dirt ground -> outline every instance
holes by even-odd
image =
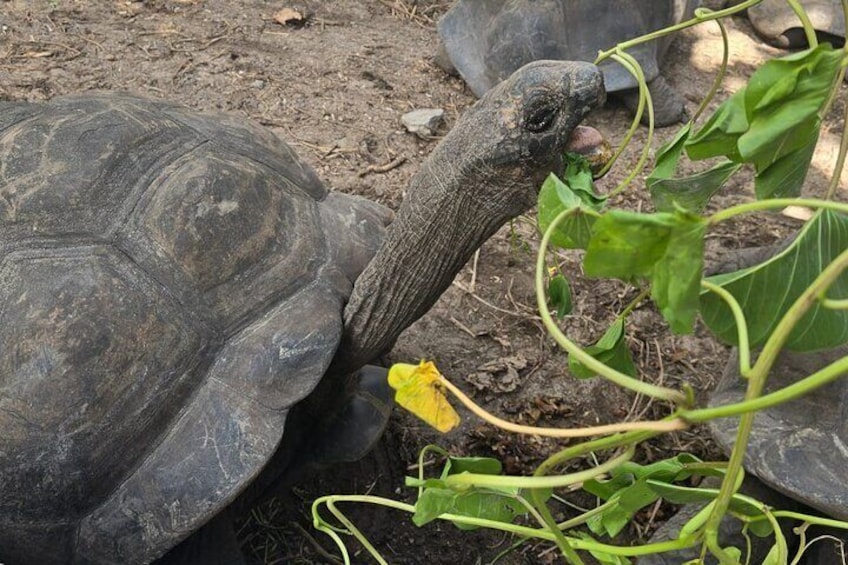
[[[447,0],[149,0],[0,0],[0,99],[37,101],[93,89],[120,90],[178,102],[200,110],[226,111],[260,122],[291,143],[332,189],[363,195],[395,208],[401,200],[406,182],[439,139],[420,139],[402,130],[400,115],[417,108],[443,108],[447,114],[442,136],[474,99],[461,80],[446,74],[432,62],[437,46],[435,21],[448,5]],[[484,407],[513,421],[544,426],[574,426],[658,416],[664,408],[597,380],[577,381],[568,374],[565,356],[547,336],[534,309],[533,270],[538,239],[531,214],[491,238],[430,313],[403,334],[390,356],[393,361],[435,360],[440,369]],[[413,492],[402,483],[421,447],[433,441],[457,454],[497,455],[510,473],[527,472],[558,444],[533,437],[514,437],[482,424],[464,410],[462,427],[443,437],[396,410],[384,445],[364,462],[315,475],[294,489],[291,499],[271,502],[245,517],[240,534],[247,552],[258,563],[335,563],[330,539],[311,529],[308,504],[318,495],[339,492],[376,492],[412,503]],[[673,386],[687,381],[703,399],[723,367],[727,351],[700,327],[692,336],[673,336],[653,308],[645,304],[630,318],[628,342],[644,379]],[[357,522],[391,563],[490,563],[516,541],[497,534],[461,533],[448,524],[416,529],[403,514],[368,508],[355,510]],[[592,343],[636,292],[623,284],[587,279],[580,274],[578,254],[564,254],[560,260],[571,278],[577,308],[562,324],[567,334],[583,344]],[[707,25],[683,33],[670,49],[665,66],[666,79],[687,99],[691,112],[708,89],[721,56],[720,37],[714,27]],[[725,250],[774,242],[797,226],[797,221],[774,215],[763,221],[739,220],[710,236],[711,257],[720,256]],[[729,21],[732,51],[729,75],[719,99],[737,89],[763,59],[778,53],[757,39],[744,18]],[[639,460],[655,459],[683,449],[707,458],[718,456],[708,437],[698,429],[653,440],[639,451]],[[843,105],[839,101],[828,118],[809,183],[812,193],[822,189],[836,155]],[[622,138],[631,121],[625,109],[611,105],[588,119],[614,143]],[[557,558],[548,545],[527,543],[506,554],[497,563],[553,563]],[[601,189],[614,187],[635,162],[647,135],[643,127],[614,171],[600,183]],[[629,539],[644,538],[668,515],[664,506],[640,518]],[[650,208],[639,179],[621,200],[634,209]],[[273,16],[285,7],[304,14],[302,25],[281,25]],[[743,199],[751,186],[744,178],[733,185],[724,201]],[[651,142],[655,148],[673,132],[664,129]],[[570,510],[564,505],[557,513],[566,517]],[[360,551],[354,561],[369,562]]]

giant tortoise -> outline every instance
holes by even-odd
[[[598,132],[576,128],[588,111],[604,101],[603,76],[594,65],[544,60],[524,67],[472,106],[413,177],[397,216],[361,198],[328,191],[314,173],[285,143],[255,124],[229,116],[199,114],[177,105],[114,93],[81,94],[38,104],[0,102],[0,511],[0,562],[7,564],[147,563],[182,545],[187,563],[238,562],[233,534],[220,529],[222,511],[271,483],[291,464],[319,445],[328,461],[361,455],[382,429],[385,382],[357,382],[358,369],[389,347],[400,333],[433,304],[476,248],[504,223],[532,206],[544,176],[560,167],[566,147],[592,148]]]
[[[443,52],[436,58],[441,66],[455,68],[476,95],[480,96],[524,64],[541,59],[595,60],[599,50],[608,49],[623,41],[678,23],[692,15],[700,0],[459,0],[440,20],[438,26]],[[642,67],[652,95],[655,109],[655,120],[658,125],[668,125],[681,121],[685,116],[684,101],[668,84],[660,73],[659,67],[673,36],[666,36],[660,39],[633,47],[627,51],[635,57]],[[615,61],[607,60],[599,65],[604,73],[606,90],[620,97],[628,107],[634,110],[638,102],[637,81],[625,68]]]
[[[800,20],[790,5],[784,0],[765,0],[747,9],[747,15],[755,31],[768,42],[778,47],[787,48],[802,48],[807,46],[806,36]],[[845,23],[841,0],[800,0],[800,4],[804,9],[820,41],[829,42],[837,46],[844,44],[845,39]]]

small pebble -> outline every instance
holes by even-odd
[[[444,109],[419,109],[404,114],[401,118],[402,123],[407,130],[425,139],[434,135],[438,127],[444,119]]]

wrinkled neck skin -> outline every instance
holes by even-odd
[[[505,223],[534,205],[538,188],[548,171],[531,173],[518,165],[507,171],[480,164],[485,160],[469,156],[458,165],[458,157],[476,149],[461,137],[444,139],[410,183],[405,199],[378,252],[357,280],[352,295],[344,313],[344,336],[333,369],[343,372],[352,371],[374,359],[391,347],[400,333],[430,309],[476,250]]]

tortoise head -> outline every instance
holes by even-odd
[[[484,200],[495,199],[498,211],[512,217],[534,205],[539,186],[550,172],[559,172],[564,152],[571,150],[586,150],[592,147],[573,147],[575,141],[585,140],[585,136],[572,136],[576,128],[590,110],[602,104],[605,99],[603,75],[595,65],[583,62],[553,61],[537,61],[523,67],[488,92],[459,120],[438,151],[448,155],[434,155],[434,160],[441,164],[453,161],[449,167],[465,180],[455,185],[458,189],[479,191]],[[505,205],[504,198],[513,204]]]
[[[507,221],[534,206],[541,183],[552,171],[559,171],[563,154],[575,140],[583,151],[593,149],[593,140],[602,141],[601,135],[574,135],[580,122],[590,110],[605,101],[602,73],[593,64],[542,60],[523,67],[472,106],[437,147],[411,181],[402,204],[378,252],[357,279],[345,312],[345,334],[335,361],[339,372],[355,369],[387,349],[401,332],[430,308],[476,249]]]

